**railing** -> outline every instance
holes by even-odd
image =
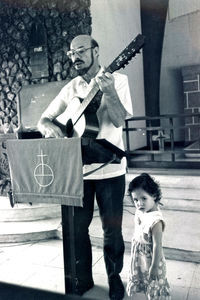
[[[128,156],[128,163],[129,167],[154,167],[185,168],[200,168],[200,113],[192,113],[188,114],[170,114],[151,117],[147,117],[143,116],[139,117],[134,117],[127,120],[126,119],[124,131],[126,136],[126,145]],[[145,145],[139,149],[131,149],[131,144],[134,144],[131,136],[131,132],[141,133],[142,137],[146,136]],[[135,126],[139,121],[140,123],[144,120],[144,126]],[[188,122],[188,118],[194,121],[194,117],[196,122]],[[134,122],[134,126],[130,123]],[[191,136],[187,133],[192,133]],[[179,139],[182,135],[182,140]],[[176,140],[178,135],[178,141]]]

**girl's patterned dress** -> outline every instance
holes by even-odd
[[[157,222],[161,221],[163,225],[163,231],[164,229],[164,223],[161,211],[157,211],[145,213],[136,210],[135,219],[135,232],[134,237],[132,241],[131,258],[131,263],[128,280],[127,289],[128,296],[132,296],[136,293],[142,292],[146,294],[148,300],[170,300],[170,290],[168,282],[166,278],[166,265],[164,256],[163,254],[159,264],[159,275],[158,279],[154,280],[149,280],[149,269],[151,265],[152,259],[152,234],[151,230]]]

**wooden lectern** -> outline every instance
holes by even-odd
[[[17,98],[18,108],[19,130],[17,137],[22,140],[27,139],[36,139],[41,138],[41,134],[37,130],[37,123],[42,113],[59,92],[64,85],[66,85],[69,80],[57,82],[53,82],[42,84],[32,85],[23,87],[19,94]],[[74,240],[74,235],[73,216],[74,210],[73,206],[69,206],[61,204],[62,227],[63,235],[63,247],[64,263],[65,285],[65,290],[66,294],[73,294],[75,290],[75,280],[76,276],[75,271],[75,263]]]
[[[65,282],[65,294],[71,294],[75,293],[76,285],[76,265],[74,243],[74,223],[73,225],[74,206],[82,206],[83,190],[82,160],[81,153],[81,146],[80,139],[76,138],[68,139],[44,139],[11,139],[7,141],[7,152],[10,170],[12,191],[11,195],[13,203],[22,202],[60,204],[61,208],[63,239],[64,266]]]

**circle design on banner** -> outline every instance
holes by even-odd
[[[34,170],[34,177],[36,181],[37,184],[42,187],[46,187],[51,185],[54,179],[54,174],[52,169],[48,164],[44,163],[44,157],[48,155],[44,155],[42,149],[40,155],[36,155],[39,156],[41,158],[41,162],[38,164]]]

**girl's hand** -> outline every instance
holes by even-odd
[[[159,263],[162,257],[162,222],[160,221],[154,225],[152,229],[152,233],[153,249],[152,262],[149,271],[149,278],[150,280],[154,280],[158,279],[158,277]]]
[[[158,268],[154,267],[151,266],[149,270],[149,280],[154,280],[158,279]]]

